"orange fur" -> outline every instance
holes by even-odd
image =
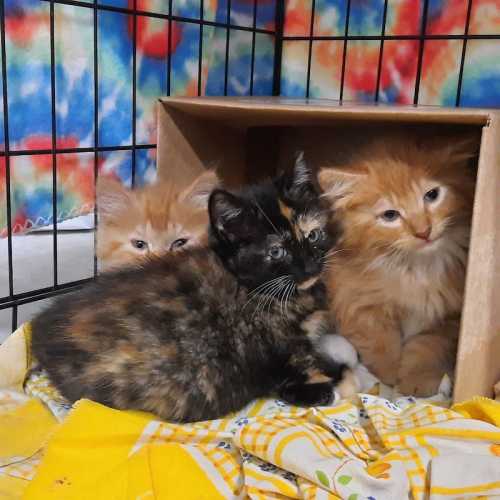
[[[173,186],[166,182],[161,182],[132,190],[125,187],[119,182],[109,178],[99,178],[97,188],[97,201],[99,217],[97,240],[97,253],[101,270],[106,270],[137,262],[144,258],[153,254],[157,255],[169,250],[173,242],[182,238],[188,242],[179,249],[206,244],[208,222],[207,203],[209,194],[218,182],[215,172],[210,171],[204,173],[182,192],[176,191]],[[148,244],[144,249],[135,248],[131,240],[141,240]]]
[[[375,144],[363,153],[353,164],[346,167],[321,169],[319,179],[325,194],[333,203],[344,232],[338,248],[328,265],[328,282],[331,299],[331,311],[342,334],[354,344],[368,368],[385,383],[398,386],[404,391],[424,395],[435,392],[444,373],[452,371],[458,335],[458,322],[452,322],[461,312],[474,189],[474,176],[468,160],[473,156],[470,145],[463,143],[438,148],[418,147],[407,140],[396,143]],[[441,190],[436,201],[424,201],[424,194],[437,187]],[[386,210],[396,210],[400,214],[395,221],[385,221],[382,215]],[[425,374],[419,369],[425,365]]]

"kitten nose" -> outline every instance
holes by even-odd
[[[415,236],[418,238],[425,240],[428,240],[432,230],[431,226],[428,226],[424,229],[416,230],[415,232]]]

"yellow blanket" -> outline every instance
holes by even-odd
[[[400,398],[392,402],[375,395],[363,395],[332,407],[303,409],[288,406],[277,400],[258,400],[237,414],[224,419],[187,425],[176,425],[158,421],[151,415],[113,410],[86,400],[79,401],[60,424],[39,400],[5,389],[0,395],[0,498],[21,498],[22,493],[28,500],[65,499],[203,499],[236,498],[275,499],[279,498],[400,500],[409,496],[418,499],[496,498],[500,493],[500,403],[482,398],[448,409],[425,402],[416,402],[411,398]],[[15,476],[13,459],[17,455],[17,467],[23,469],[24,479]]]

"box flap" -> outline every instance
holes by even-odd
[[[495,111],[483,109],[465,108],[447,108],[431,106],[412,106],[377,104],[349,103],[323,99],[289,99],[278,97],[248,97],[244,98],[224,97],[201,97],[197,98],[179,97],[167,97],[160,99],[164,106],[174,108],[190,115],[216,120],[240,120],[248,126],[260,124],[265,125],[276,124],[289,125],[301,124],[310,120],[319,121],[330,118],[334,113],[336,121],[380,121],[416,123],[417,122],[458,124],[485,125]]]
[[[475,197],[465,294],[457,362],[454,400],[460,401],[479,395],[493,396],[493,385],[500,381],[500,119],[495,115],[487,127],[483,128]]]

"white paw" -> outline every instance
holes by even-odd
[[[358,366],[358,357],[357,352],[350,342],[347,339],[340,335],[334,334],[325,334],[319,339],[318,348],[320,352],[325,354],[336,362],[345,364],[351,368]]]
[[[354,368],[354,372],[358,380],[360,388],[359,391],[364,393],[370,391],[379,381],[363,364],[359,364]]]
[[[359,378],[356,373],[354,369],[346,369],[344,372],[343,378],[336,386],[335,391],[340,397],[340,399],[345,399],[353,396],[360,392],[361,387]]]

